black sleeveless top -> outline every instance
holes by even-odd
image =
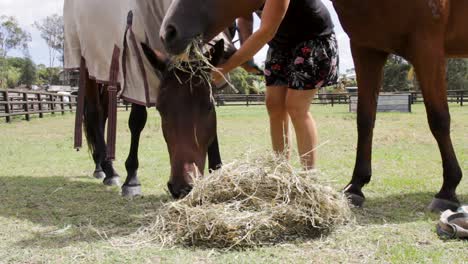
[[[334,26],[330,14],[328,10],[321,0],[291,0],[286,14],[274,38],[269,43],[270,46],[274,48],[290,48],[295,46],[302,42],[323,36],[330,35],[333,31]]]

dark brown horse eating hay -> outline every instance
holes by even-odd
[[[140,135],[147,121],[146,107],[156,106],[161,116],[163,133],[168,147],[171,165],[171,174],[168,187],[172,195],[177,198],[186,195],[191,189],[192,177],[203,174],[207,153],[210,170],[217,169],[221,164],[216,131],[216,117],[207,66],[183,63],[177,68],[169,67],[168,61],[162,53],[154,52],[152,48],[163,50],[159,37],[159,30],[163,15],[172,0],[149,1],[143,0],[122,1],[106,0],[66,0],[64,6],[65,36],[65,62],[67,68],[79,68],[81,72],[79,98],[76,120],[75,148],[81,147],[81,123],[85,125],[87,141],[96,166],[94,177],[103,178],[106,185],[119,185],[119,177],[113,167],[115,136],[117,90],[121,89],[122,97],[132,104],[129,122],[131,134],[131,148],[126,162],[127,178],[122,187],[122,195],[127,196],[141,195],[141,188],[137,175],[138,165],[138,151]],[[215,66],[224,55],[224,49],[233,45],[224,45],[225,41],[219,41],[214,45],[210,63]],[[108,142],[103,138],[107,119]],[[230,42],[232,36],[221,35]],[[184,68],[190,67],[191,72]]]
[[[390,53],[404,57],[414,65],[424,97],[429,124],[432,132],[439,145],[443,164],[443,186],[429,206],[431,210],[455,209],[460,205],[456,195],[456,189],[462,178],[462,172],[457,160],[450,137],[450,116],[446,97],[445,64],[446,57],[468,57],[468,1],[456,0],[332,0],[342,23],[351,40],[351,46],[356,70],[359,89],[359,98],[357,119],[358,129],[358,142],[356,163],[352,179],[345,191],[354,205],[361,206],[365,199],[361,189],[371,180],[371,158],[373,131],[375,123],[377,100],[382,81],[383,67]],[[209,39],[238,17],[247,15],[261,7],[265,0],[174,0],[165,18],[161,32],[161,36],[167,50],[174,54],[182,53],[189,42],[196,38]]]
[[[216,125],[216,115],[211,86],[205,76],[208,74],[198,71],[203,71],[203,67],[195,65],[189,67],[200,69],[192,73],[185,69],[173,68],[170,62],[163,54],[154,51],[142,43],[143,52],[160,78],[158,101],[156,106],[161,116],[162,130],[169,152],[171,167],[171,175],[168,184],[168,189],[175,199],[184,196],[190,192],[191,188],[192,177],[202,175],[205,167],[207,153],[209,160],[209,169],[214,170],[221,166],[221,159],[217,140]],[[89,78],[86,82],[86,96],[85,119],[86,135],[93,151],[93,157],[98,168],[102,170],[105,185],[118,185],[118,176],[113,168],[111,161],[105,157],[98,156],[106,154],[106,145],[104,139],[104,128],[108,105],[105,87],[99,87],[95,81]],[[140,135],[147,121],[147,114],[146,107],[138,104],[132,104],[129,122],[129,126],[131,133],[131,143],[130,152],[126,161],[127,177],[122,189],[122,194],[129,197],[141,194],[140,183],[137,176],[138,164],[138,151]],[[210,64],[217,65],[222,58],[224,50],[223,40],[215,45]]]

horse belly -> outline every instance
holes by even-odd
[[[452,0],[451,3],[450,10],[449,21],[447,25],[446,48],[446,52],[449,57],[468,57],[468,0]]]
[[[344,29],[349,36],[352,42],[360,46],[371,48],[393,53],[399,53],[403,49],[409,34],[409,25],[412,21],[409,9],[401,11],[403,3],[399,6],[397,1],[381,0],[383,1],[357,0],[333,0],[334,5],[341,23]]]

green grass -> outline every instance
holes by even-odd
[[[164,189],[169,173],[168,155],[161,131],[158,114],[151,108],[147,127],[143,133],[140,152],[140,173],[145,197],[131,200],[120,198],[119,188],[106,188],[91,177],[93,165],[86,149],[76,153],[72,148],[73,115],[49,117],[42,119],[35,118],[28,122],[16,119],[12,124],[0,123],[0,263],[97,263],[173,263],[286,263],[334,263],[468,263],[467,242],[456,241],[442,242],[434,232],[437,215],[426,212],[425,208],[442,184],[442,169],[438,150],[428,128],[423,107],[418,104],[412,114],[387,113],[379,114],[375,134],[373,176],[372,183],[364,189],[368,199],[364,209],[354,210],[356,223],[339,229],[327,237],[271,247],[227,252],[197,248],[164,248],[152,243],[127,247],[115,247],[110,242],[133,233],[153,220],[161,203],[170,199]],[[356,138],[355,115],[348,113],[346,106],[313,106],[312,111],[318,122],[321,142],[329,142],[319,149],[319,166],[323,174],[338,190],[348,182],[354,165]],[[218,109],[221,150],[224,161],[228,162],[248,151],[262,151],[270,148],[267,116],[263,107],[225,107]],[[452,105],[452,137],[464,175],[468,175],[468,108]],[[130,135],[127,125],[128,112],[120,112],[116,168],[125,177],[124,161],[128,152]],[[468,202],[468,181],[465,177],[458,189],[459,196],[464,203]]]

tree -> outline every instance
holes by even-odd
[[[449,59],[447,62],[447,77],[448,89],[451,90],[459,90],[468,89],[468,60],[466,59]]]
[[[26,85],[30,87],[35,83],[36,79],[36,67],[34,63],[31,59],[30,57],[25,57],[27,58],[23,58],[24,62],[21,69],[21,74],[19,82]]]
[[[411,65],[407,61],[400,57],[395,55],[391,55],[388,60],[384,68],[383,91],[389,92],[402,91],[406,91],[410,90],[410,82],[408,79],[408,73],[411,69]]]
[[[40,85],[45,85],[47,84],[52,85],[56,85],[60,84],[60,75],[61,69],[56,67],[47,67],[43,64],[39,64],[37,67],[37,83]]]
[[[0,88],[13,88],[18,86],[21,75],[21,73],[20,69],[14,67],[6,66],[5,65],[4,69],[0,73]]]
[[[266,89],[263,84],[264,82],[262,76],[258,76],[250,74],[241,68],[237,68],[230,73],[231,81],[232,85],[237,89],[238,89],[240,93],[247,94],[257,94],[264,93]]]
[[[14,57],[12,58],[1,58],[0,61],[4,66],[3,70],[0,74],[0,80],[3,80],[1,87],[8,87],[13,88],[19,85],[23,84],[29,86],[35,83],[36,79],[36,66],[29,57],[21,58]]]
[[[8,16],[0,16],[0,57],[5,58],[10,50],[15,49],[21,49],[26,51],[28,47],[28,43],[31,41],[31,37],[29,33],[24,30],[20,27],[18,21],[14,17]]]
[[[42,37],[46,42],[48,46],[49,50],[49,67],[54,67],[56,58],[59,57],[61,61],[63,56],[64,38],[64,26],[63,17],[56,14],[49,16],[42,20],[38,22],[37,20],[34,25],[40,32]]]

